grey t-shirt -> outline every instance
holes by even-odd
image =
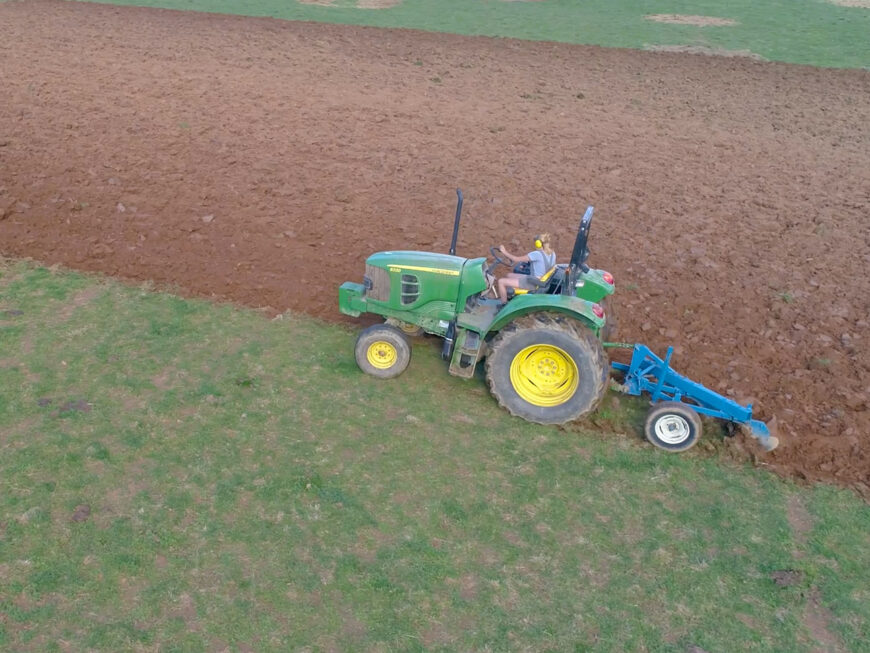
[[[531,265],[531,277],[540,278],[556,264],[556,256],[555,252],[548,256],[542,251],[536,250],[529,253],[528,255]]]

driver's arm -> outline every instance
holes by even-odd
[[[521,255],[517,256],[509,252],[505,249],[504,245],[500,245],[499,251],[507,257],[512,263],[530,262],[530,259],[528,255]]]

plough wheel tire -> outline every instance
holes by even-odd
[[[680,452],[691,448],[700,438],[702,431],[701,419],[697,412],[685,404],[678,402],[662,402],[654,405],[648,413],[644,428],[645,437],[654,445],[669,452]]]
[[[561,424],[580,419],[597,408],[606,391],[609,375],[609,366],[601,342],[590,329],[577,320],[554,313],[540,313],[521,317],[504,327],[492,341],[486,361],[486,374],[491,393],[502,407],[515,416],[540,424]]]
[[[355,347],[355,356],[357,364],[363,372],[376,377],[384,379],[394,378],[402,373],[408,366],[411,355],[411,349],[405,337],[397,328],[386,325],[374,325],[363,330],[358,336]]]

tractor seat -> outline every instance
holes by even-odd
[[[529,276],[521,281],[521,287],[516,289],[508,288],[508,298],[521,294],[554,294],[558,292],[564,280],[564,268],[557,265],[548,270],[542,277],[537,278]]]
[[[522,281],[522,287],[526,289],[531,293],[546,294],[550,293],[554,285],[562,280],[563,274],[556,274],[563,271],[556,264],[543,275],[539,278],[529,276]]]

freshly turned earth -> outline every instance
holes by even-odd
[[[722,393],[755,403],[760,418],[778,417],[781,447],[757,460],[784,475],[870,490],[870,71],[819,69],[730,58],[667,54],[98,5],[36,0],[0,4],[0,254],[179,287],[183,292],[280,312],[291,308],[338,322],[337,285],[361,278],[365,256],[380,249],[416,248],[447,251],[457,186],[467,198],[457,253],[476,257],[498,242],[523,251],[536,231],[552,231],[560,260],[566,260],[585,205],[595,204],[591,263],[615,273],[622,339],[644,342],[662,354],[673,343],[676,370]]]

